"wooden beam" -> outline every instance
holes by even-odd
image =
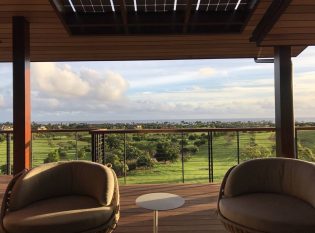
[[[264,39],[278,21],[280,17],[290,4],[292,0],[276,0],[272,2],[267,11],[264,15],[262,19],[258,24],[252,34],[252,36],[250,39],[251,42],[255,42],[258,46],[262,43]]]
[[[64,19],[64,17],[62,17],[62,14],[64,14],[65,10],[63,5],[57,0],[49,0],[49,1],[57,16],[64,27],[70,36],[71,34],[70,28],[67,25]]]
[[[278,157],[284,157],[295,158],[295,124],[294,119],[293,96],[293,88],[292,71],[291,50],[291,46],[280,46],[274,48],[275,54],[274,66],[275,78],[275,107],[276,139],[276,152]]]
[[[187,0],[187,3],[186,8],[184,21],[183,30],[184,33],[187,33],[188,29],[188,25],[190,20],[192,8],[192,0]]]
[[[128,25],[127,12],[125,0],[119,0],[120,10],[122,20],[124,28],[125,33],[128,34]]]
[[[31,144],[31,121],[30,117],[31,113],[30,104],[30,29],[28,21],[24,17],[18,16],[13,18],[13,23],[12,34],[13,40],[13,119],[14,131],[13,147],[13,173],[16,174],[24,169],[30,168]]]

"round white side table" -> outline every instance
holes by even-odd
[[[153,222],[153,233],[158,233],[158,211],[162,211],[166,210],[175,209],[181,207],[185,202],[184,198],[181,197],[177,195],[168,193],[149,193],[151,194],[146,194],[138,197],[136,200],[136,205],[143,208],[154,211]]]

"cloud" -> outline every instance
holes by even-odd
[[[216,74],[216,70],[212,68],[208,67],[205,67],[198,70],[199,75],[206,76],[212,76]]]
[[[4,98],[1,94],[0,97],[0,107],[4,107],[5,104],[4,99]]]
[[[110,111],[114,108],[119,108],[127,99],[125,94],[128,90],[129,84],[120,74],[109,70],[102,72],[92,69],[82,68],[75,71],[68,65],[58,65],[54,63],[36,63],[32,70],[32,77],[34,81],[32,87],[32,109],[37,114],[36,116],[49,117],[51,118],[76,114],[78,115],[82,114],[85,118],[89,113],[106,112]]]
[[[121,98],[127,90],[129,85],[126,81],[120,74],[109,71],[106,73],[107,78],[102,80],[101,81],[98,85],[97,84],[95,90],[99,99],[113,101],[121,99]]]
[[[90,87],[88,83],[80,78],[80,76],[70,69],[72,68],[68,65],[60,66],[56,65],[56,63],[34,63],[32,66],[32,70],[31,74],[35,84],[35,87],[42,92],[56,96],[68,97],[71,98],[79,96],[84,96],[90,91]]]

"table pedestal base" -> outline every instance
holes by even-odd
[[[153,222],[153,233],[158,233],[158,211],[156,210],[154,211]]]

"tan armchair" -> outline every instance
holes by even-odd
[[[240,233],[315,233],[315,164],[299,160],[280,158],[273,158],[271,159],[258,159],[245,162],[229,170],[223,180],[219,196],[218,205],[217,209],[219,218],[223,223],[228,231]]]
[[[112,232],[116,225],[119,218],[119,192],[117,179],[115,173],[111,168],[95,163],[83,161],[73,161],[69,162],[49,163],[21,173],[14,177],[8,187],[3,200],[1,214],[1,225],[5,233],[79,233]]]

